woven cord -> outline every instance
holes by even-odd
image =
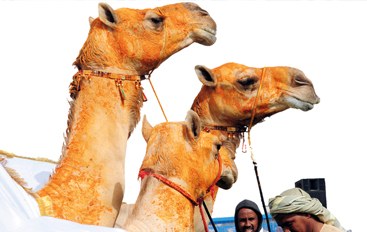
[[[196,206],[198,206],[199,204],[200,211],[204,225],[206,232],[209,232],[207,225],[205,221],[205,217],[202,209],[202,205],[204,201],[204,197],[197,200],[196,200],[185,190],[175,183],[169,180],[164,177],[154,173],[150,173],[146,172],[142,169],[139,173],[139,177],[143,180],[146,175],[148,175],[152,176],[179,192],[188,199]],[[213,187],[214,187],[219,180],[220,178],[222,167],[221,157],[220,156],[218,152],[218,162],[219,168],[217,176],[212,185],[208,188],[206,192],[212,192]],[[210,220],[211,222],[212,220],[210,214],[209,214],[207,210],[207,214]],[[212,221],[213,227],[215,227],[214,223]]]
[[[263,69],[260,85],[258,89],[257,95],[253,106],[252,109],[252,114],[250,122],[248,129],[248,137],[249,145],[251,152],[251,158],[255,166],[257,164],[254,158],[253,150],[251,144],[250,136],[250,132],[252,127],[252,125],[256,111],[257,104],[260,96],[260,92],[262,87],[265,74],[266,68],[265,66]]]
[[[148,76],[149,81],[153,91],[155,95],[160,107],[163,114],[165,118],[166,122],[168,122],[168,120],[162,106],[160,101],[155,90],[151,81],[151,75],[156,68],[160,65],[164,54],[166,44],[167,34],[167,27],[165,22],[164,24],[164,29],[165,33],[164,38],[162,49],[160,53],[160,57],[158,62],[155,67],[151,70]],[[161,15],[163,15],[159,7],[157,7],[157,8]]]
[[[266,67],[263,68],[263,70],[260,85],[258,89],[257,95],[255,101],[255,102],[252,108],[252,114],[250,124],[248,130],[248,137],[249,145],[251,152],[251,158],[253,162],[254,166],[254,169],[256,177],[258,184],[259,191],[263,207],[266,217],[267,224],[269,232],[271,232],[270,224],[266,208],[263,195],[259,177],[257,168],[257,164],[254,158],[253,150],[251,144],[250,136],[250,132],[256,111],[257,104],[260,96],[260,93],[263,83],[266,70]]]

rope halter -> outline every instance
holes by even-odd
[[[257,104],[260,97],[260,92],[263,84],[264,78],[266,71],[266,67],[264,67],[262,73],[260,85],[258,89],[256,98],[252,108],[252,114],[250,122],[248,129],[248,137],[249,145],[251,152],[251,158],[254,164],[254,165],[258,165],[257,164],[254,158],[253,150],[251,144],[250,136],[250,132],[252,127],[252,125],[256,111]]]
[[[79,70],[73,77],[73,81],[70,85],[70,93],[73,99],[74,92],[79,91],[81,90],[80,83],[82,79],[85,79],[91,81],[91,76],[106,78],[115,80],[115,84],[116,86],[119,90],[121,98],[122,101],[126,100],[126,96],[124,91],[123,88],[123,82],[126,81],[130,81],[135,82],[135,85],[136,89],[140,89],[143,97],[143,102],[147,101],[147,99],[143,91],[143,86],[142,88],[141,81],[145,79],[146,79],[144,75],[126,75],[114,73],[90,70]]]
[[[207,232],[210,230],[208,230],[203,211],[202,206],[204,199],[207,193],[211,192],[213,197],[213,194],[216,183],[219,181],[222,171],[222,163],[221,158],[219,152],[217,157],[219,166],[219,170],[215,180],[214,181],[210,187],[206,190],[206,194],[202,197],[195,199],[191,196],[189,192],[184,189],[177,184],[158,174],[147,172],[143,171],[145,170],[140,170],[139,175],[142,181],[147,175],[148,175],[152,176],[161,181],[170,187],[174,189],[180,193],[188,199],[195,206],[199,206],[201,214],[205,229]]]

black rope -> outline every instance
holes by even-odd
[[[209,212],[205,203],[205,201],[203,201],[203,204],[206,212],[209,218],[211,223],[212,223],[212,226],[215,231],[216,232],[218,232],[215,225]]]
[[[253,162],[254,166],[254,168],[258,184],[260,194],[262,203],[266,218],[268,229],[269,232],[271,232],[270,224],[267,211],[266,208],[264,200],[261,186],[259,177],[257,169],[257,163],[255,162]]]

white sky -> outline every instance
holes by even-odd
[[[263,123],[253,128],[251,135],[255,156],[259,165],[259,172],[266,203],[268,199],[294,186],[294,182],[306,178],[326,178],[327,207],[339,220],[344,227],[356,231],[363,231],[366,206],[364,199],[366,170],[364,157],[367,153],[365,146],[367,124],[365,120],[366,91],[367,37],[366,27],[367,17],[367,2],[303,1],[292,2],[248,1],[242,2],[198,1],[199,6],[208,11],[217,24],[217,42],[211,47],[194,44],[171,57],[151,77],[169,120],[174,122],[183,120],[201,86],[194,72],[194,66],[200,64],[213,68],[228,62],[235,62],[254,67],[273,66],[289,66],[301,69],[313,82],[321,103],[308,112],[291,109],[269,118]],[[68,86],[76,70],[72,65],[89,32],[88,16],[98,17],[97,2],[84,1],[72,2],[42,2],[0,2],[0,64],[0,149],[23,156],[34,157],[46,157],[56,160],[60,157],[69,106]],[[214,209],[214,217],[233,216],[236,204],[245,198],[253,200],[262,208],[257,185],[249,153],[244,155],[238,148],[236,161],[239,171],[238,182],[229,190],[219,192]],[[141,122],[128,142],[126,165],[126,191],[124,201],[133,203],[139,191],[138,171],[145,153],[146,144],[141,135]],[[148,82],[143,82],[149,100],[142,109],[142,114],[147,114],[149,121],[153,125],[163,122],[164,118],[155,99]],[[109,3],[114,9],[125,7],[142,9],[165,5],[167,1],[147,2],[115,1]]]

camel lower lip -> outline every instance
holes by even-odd
[[[200,37],[204,39],[200,42],[198,43],[202,43],[204,45],[211,45],[215,43],[216,39],[217,39],[215,35],[215,31],[209,31],[206,29],[201,29],[199,33],[200,33],[201,36]]]

